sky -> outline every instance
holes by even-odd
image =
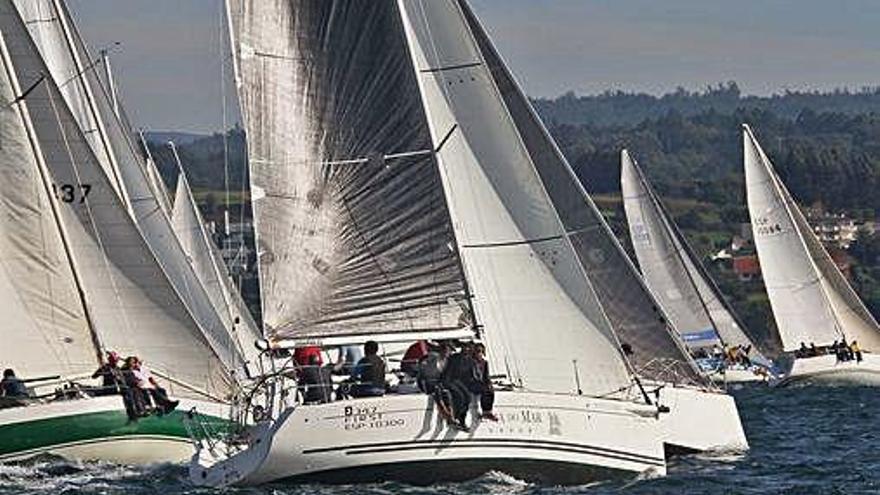
[[[593,94],[612,89],[663,94],[680,86],[694,90],[734,79],[745,93],[763,95],[789,90],[851,88],[880,85],[880,0],[470,0],[509,66],[529,95],[551,97],[564,93]],[[233,88],[222,75],[228,62],[220,0],[66,0],[91,48],[113,47],[111,54],[115,75],[128,112],[135,125],[146,129],[212,132],[236,121]]]

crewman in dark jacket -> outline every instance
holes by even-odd
[[[29,392],[24,382],[17,378],[13,370],[11,369],[4,369],[2,381],[0,381],[0,396],[11,399],[25,399],[29,397]]]
[[[386,372],[385,361],[378,354],[379,347],[377,342],[373,341],[367,341],[364,346],[364,352],[365,356],[357,363],[351,377],[355,383],[351,387],[350,392],[353,397],[368,397],[381,396],[385,394],[385,376]]]
[[[98,368],[92,376],[93,379],[98,378],[102,378],[102,387],[92,394],[98,396],[114,395],[120,392],[125,385],[125,380],[122,370],[118,367],[119,359],[119,355],[115,352],[110,351],[107,355],[107,361]]]

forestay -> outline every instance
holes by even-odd
[[[629,358],[643,376],[658,379],[670,379],[670,375],[691,380],[700,380],[693,364],[672,330],[666,326],[655,304],[616,238],[560,151],[466,2],[461,2],[460,7],[490,73],[492,80],[527,151],[570,242],[617,336],[635,352]]]
[[[815,235],[791,196],[776,174],[749,127],[744,125],[743,133],[747,196],[756,246],[762,267],[762,272],[784,349],[789,352],[798,349],[801,343],[828,345],[844,336],[848,341],[857,340],[863,349],[880,350],[880,328],[843,276]]]
[[[631,238],[636,256],[647,285],[659,302],[676,329],[681,333],[686,343],[693,347],[703,347],[722,342],[727,345],[754,346],[723,301],[722,297],[669,217],[635,160],[624,150],[621,154],[621,181],[624,206]]]
[[[400,6],[430,128],[465,270],[473,293],[476,318],[483,328],[491,365],[531,389],[567,392],[577,391],[579,378],[582,391],[592,394],[607,393],[629,384],[629,377],[612,330],[587,279],[530,155],[497,87],[458,2],[400,0]]]
[[[89,326],[52,209],[49,197],[24,126],[19,106],[13,103],[19,95],[12,87],[9,77],[9,66],[4,56],[3,70],[0,74],[0,164],[0,248],[0,298],[3,302],[4,321],[0,328],[0,362],[4,368],[12,368],[22,378],[57,375],[74,376],[91,372],[97,365],[97,351],[91,337]],[[1,5],[0,13],[4,18],[10,15],[8,5]]]
[[[390,1],[272,0],[250,1],[228,0],[237,82],[247,136],[253,207],[258,246],[263,314],[268,334],[290,339],[366,338],[389,334],[442,336],[446,331],[459,332],[470,324],[463,280],[436,167],[395,5]]]
[[[52,78],[42,76],[49,73],[10,0],[3,0],[0,29],[8,56],[5,64],[12,73],[15,92],[20,95],[23,88],[33,87],[22,103],[26,125],[41,164],[58,192],[61,230],[71,249],[74,270],[80,277],[93,324],[105,349],[142,356],[151,367],[190,385],[195,389],[217,395],[225,395],[229,389],[229,377],[226,369],[181,301],[153,256],[93,152],[83,133]],[[179,394],[190,395],[188,390],[176,389]]]

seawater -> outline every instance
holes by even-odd
[[[774,390],[749,386],[732,391],[737,401],[751,447],[747,454],[703,454],[680,457],[670,463],[668,477],[639,479],[580,486],[558,487],[535,486],[500,473],[492,473],[471,482],[416,487],[393,483],[342,486],[277,484],[253,488],[219,490],[199,489],[188,484],[185,469],[178,466],[161,466],[138,468],[97,463],[76,464],[45,457],[11,465],[0,465],[0,494],[212,494],[295,495],[428,494],[432,495],[573,494],[855,494],[880,493],[880,449],[877,442],[880,429],[880,392],[877,388],[807,386]]]

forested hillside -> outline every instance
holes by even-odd
[[[555,99],[535,100],[536,106],[575,170],[608,216],[613,228],[625,240],[619,197],[619,151],[625,147],[636,157],[697,251],[705,257],[723,247],[748,219],[743,195],[741,123],[750,124],[793,195],[804,205],[820,203],[828,210],[844,212],[860,221],[873,221],[880,209],[880,137],[880,89],[823,93],[790,93],[769,97],[743,96],[732,82],[697,94],[681,90],[659,97],[640,94],[615,93],[578,97],[568,94]],[[209,213],[213,213],[223,195],[225,179],[234,193],[247,184],[243,131],[234,128],[224,137],[218,134],[180,144],[181,157]],[[711,270],[748,324],[758,333],[765,333],[772,322],[761,282],[743,283],[714,265]],[[851,249],[854,284],[875,314],[880,314],[880,236],[864,235]],[[173,185],[177,171],[163,142],[152,147],[164,176]],[[227,153],[228,173],[224,179],[224,145]],[[247,197],[233,194],[234,203]]]

